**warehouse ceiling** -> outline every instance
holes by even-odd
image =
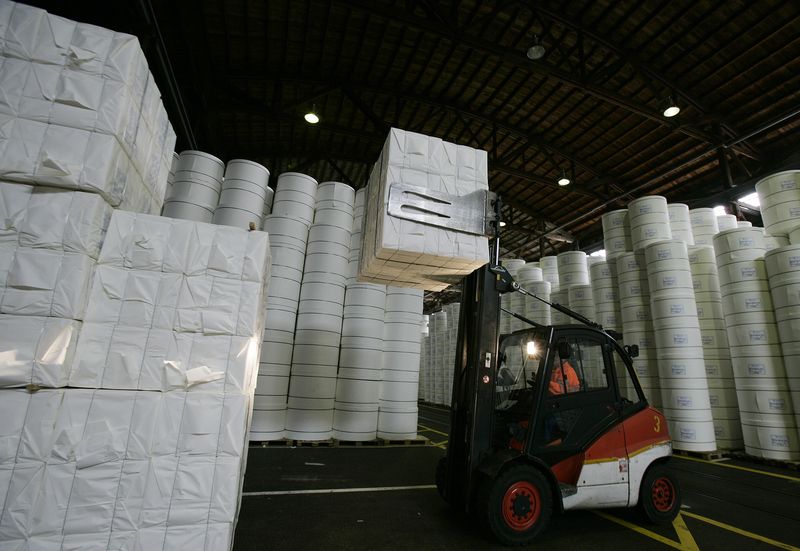
[[[601,240],[600,216],[638,196],[655,193],[695,205],[725,197],[731,184],[750,189],[758,175],[797,164],[800,141],[800,5],[797,1],[697,0],[626,1],[614,0],[537,1],[333,0],[131,0],[123,5],[104,1],[39,4],[53,12],[140,35],[183,148],[199,148],[226,159],[243,157],[261,161],[276,175],[289,169],[362,187],[392,125],[489,151],[490,185],[505,201],[504,253],[531,259],[570,247],[591,247]],[[667,119],[662,113],[670,96],[680,108],[679,116]],[[538,43],[546,50],[540,59],[530,59],[525,53]],[[315,126],[304,121],[303,115],[313,107],[321,119]],[[572,181],[566,188],[555,183],[564,174]]]

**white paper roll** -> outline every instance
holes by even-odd
[[[197,205],[189,203],[177,201],[172,201],[164,204],[162,215],[166,217],[193,221],[198,222],[211,223],[213,218],[213,213],[212,211]]]
[[[222,180],[224,169],[224,163],[216,157],[210,154],[201,151],[193,150],[185,150],[180,153],[176,166],[176,173],[185,170],[197,172],[207,175],[219,181]]]

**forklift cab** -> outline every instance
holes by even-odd
[[[545,462],[571,456],[624,417],[647,408],[647,402],[635,377],[632,366],[627,362],[619,345],[602,332],[582,326],[558,326],[526,329],[504,336],[500,342],[494,406],[493,447],[510,449],[542,458]]]

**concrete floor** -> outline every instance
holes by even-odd
[[[275,549],[287,550],[414,549],[503,549],[458,513],[450,509],[432,485],[435,463],[444,453],[449,416],[444,409],[424,407],[420,410],[420,433],[436,444],[431,446],[335,448],[331,447],[251,447],[234,547],[236,551]],[[649,549],[719,550],[784,548],[800,550],[800,472],[733,460],[713,462],[675,457],[670,467],[677,472],[684,492],[684,510],[673,527],[656,527],[641,522],[631,510],[581,511],[554,517],[551,527],[537,540],[535,548],[613,550],[628,548]]]

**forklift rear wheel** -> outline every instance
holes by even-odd
[[[655,524],[670,524],[680,511],[681,499],[680,487],[675,476],[660,465],[655,465],[646,472],[641,485],[639,499],[639,510],[647,520]]]
[[[440,458],[437,464],[435,474],[435,479],[436,485],[438,492],[443,499],[447,500],[445,493],[446,478],[447,470],[447,456]]]
[[[484,520],[495,537],[505,545],[526,545],[533,541],[548,525],[552,512],[552,498],[549,485],[540,472],[534,468],[526,465],[516,465],[505,470],[496,478],[485,481],[486,486],[483,494]]]

